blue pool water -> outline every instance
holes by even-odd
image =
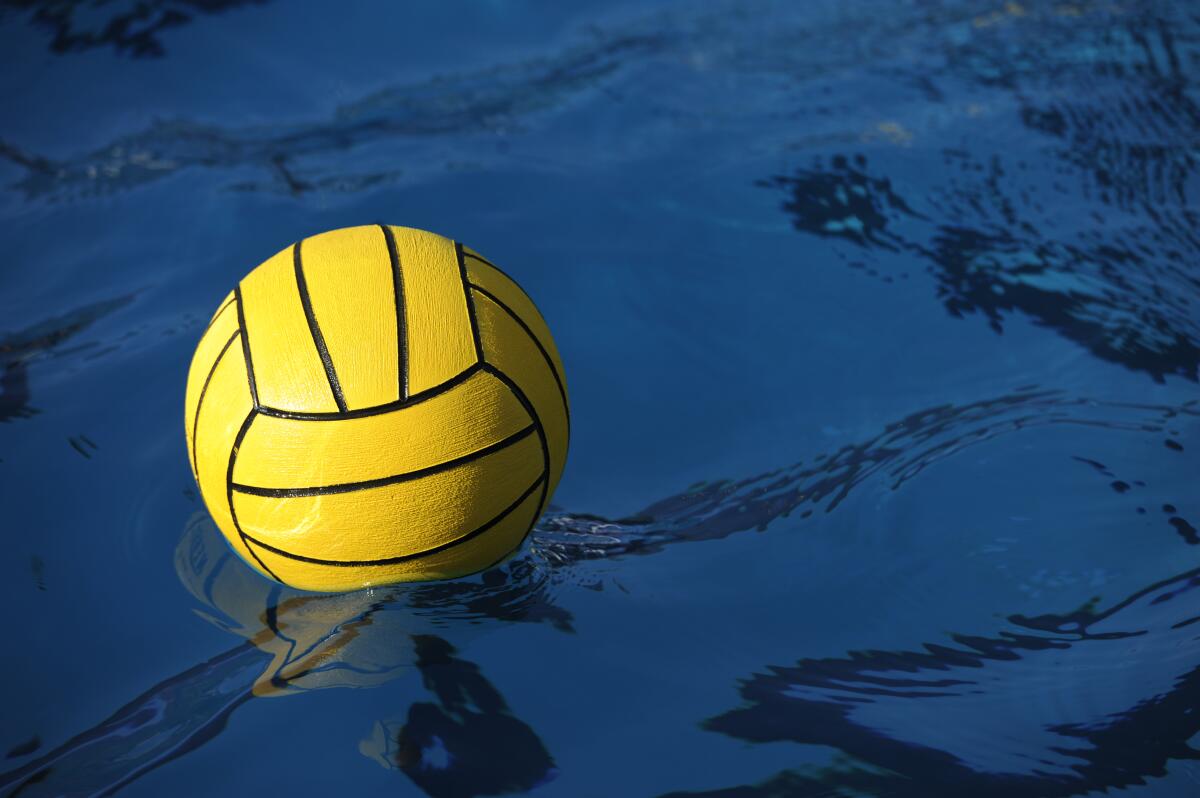
[[[0,88],[0,487],[3,503],[0,597],[6,628],[0,672],[0,795],[488,795],[782,798],[793,796],[1189,796],[1200,794],[1200,213],[1200,16],[1185,2],[836,2],[357,4],[175,0],[93,3],[0,3]],[[228,551],[198,500],[185,453],[181,405],[187,364],[207,317],[245,271],[293,240],[325,230],[376,221],[420,227],[461,239],[506,267],[539,303],[563,354],[574,410],[570,463],[551,508],[517,557],[478,577],[345,595],[304,595],[257,578]]]

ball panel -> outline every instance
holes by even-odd
[[[225,349],[210,378],[204,401],[200,404],[194,433],[198,484],[206,505],[218,526],[233,543],[238,536],[228,504],[227,481],[232,448],[243,424],[253,408],[247,382],[242,348],[235,344]]]
[[[242,312],[259,401],[267,407],[303,412],[330,412],[338,409],[325,369],[313,339],[300,299],[294,265],[294,248],[288,248],[264,262],[243,279],[241,286]]]
[[[542,475],[541,441],[529,426],[501,448],[415,479],[403,474],[390,484],[312,495],[256,495],[235,486],[232,498],[242,532],[252,539],[295,555],[329,561],[371,561],[413,555],[448,543],[486,524]]]
[[[549,351],[543,347],[536,334],[513,309],[485,289],[472,285],[472,296],[481,295],[485,297],[505,312],[521,329],[524,334],[534,345],[549,369],[558,391],[567,420],[568,428],[570,419],[568,398],[565,384],[562,379],[560,370],[556,365],[553,357]]]
[[[392,266],[384,233],[378,225],[341,229],[305,239],[300,248],[300,257],[313,314],[322,335],[348,409],[369,408],[400,399],[400,376],[396,297]]]
[[[230,308],[235,298],[235,292],[231,291],[220,303],[217,310],[210,318],[208,325],[211,327],[214,322]]]
[[[466,293],[459,267],[454,243],[448,239],[428,232],[402,227],[391,227],[396,245],[402,279],[406,334],[409,395],[415,395],[440,385],[478,362]]]
[[[563,394],[569,406],[569,393],[566,386],[564,368],[549,328],[533,302],[520,286],[496,266],[469,248],[464,248],[468,278],[472,285],[489,293],[495,300],[504,305],[527,326],[553,364]]]
[[[238,330],[236,312],[223,305],[227,310],[219,311],[197,345],[189,370],[185,398],[185,431],[190,460],[195,474],[195,453],[193,444],[196,421],[196,412],[200,403],[202,394],[207,396],[206,386],[210,381],[210,376],[219,358]]]
[[[242,442],[232,478],[236,484],[267,488],[295,488],[375,480],[422,469],[470,454],[502,441],[532,423],[528,414],[500,379],[479,370],[453,388],[413,404],[362,417],[309,419],[282,418],[265,415],[257,419]]]
[[[508,376],[528,398],[544,431],[549,452],[550,468],[549,492],[553,493],[565,465],[569,436],[567,409],[555,378],[551,364],[539,349],[534,340],[507,310],[486,294],[474,290],[476,315],[481,333],[486,362],[494,366]]]
[[[469,538],[436,552],[395,563],[364,566],[341,566],[310,562],[281,554],[251,542],[247,545],[279,578],[288,584],[306,590],[333,591],[357,590],[363,587],[403,581],[417,581],[460,577],[485,569],[502,560],[519,546],[532,526],[539,509],[541,480],[539,479],[484,530]]]

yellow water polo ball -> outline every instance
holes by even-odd
[[[517,549],[542,512],[563,471],[569,438],[569,408],[562,364],[548,328],[532,301],[510,277],[476,252],[442,236],[415,229],[383,225],[346,228],[307,238],[276,254],[250,272],[220,306],[198,344],[188,376],[185,417],[188,456],[206,506],[233,550],[264,575],[302,590],[342,591],[395,582],[458,577],[489,568]]]

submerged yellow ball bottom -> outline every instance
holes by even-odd
[[[563,471],[569,435],[569,408],[562,366],[550,332],[531,300],[507,275],[472,250],[435,234],[400,226],[363,226],[332,231],[300,241],[255,268],[221,304],[197,346],[188,377],[184,420],[190,461],[205,504],[234,551],[262,574],[300,589],[338,592],[394,582],[458,577],[482,570],[506,558],[520,545],[543,510]]]

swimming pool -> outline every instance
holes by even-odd
[[[6,108],[1,139],[0,452],[5,517],[2,795],[289,795],[790,796],[1190,796],[1200,781],[1199,605],[1200,273],[1197,228],[1200,20],[1186,3],[650,3],[378,6],[169,1],[88,5],[17,1],[0,10]],[[209,315],[244,272],[289,242],[330,228],[382,222],[436,230],[488,253],[527,288],[555,333],[573,398],[571,459],[552,505],[517,558],[478,577],[339,595],[302,594],[256,577],[225,546],[198,498],[182,440],[182,402],[188,359]]]

